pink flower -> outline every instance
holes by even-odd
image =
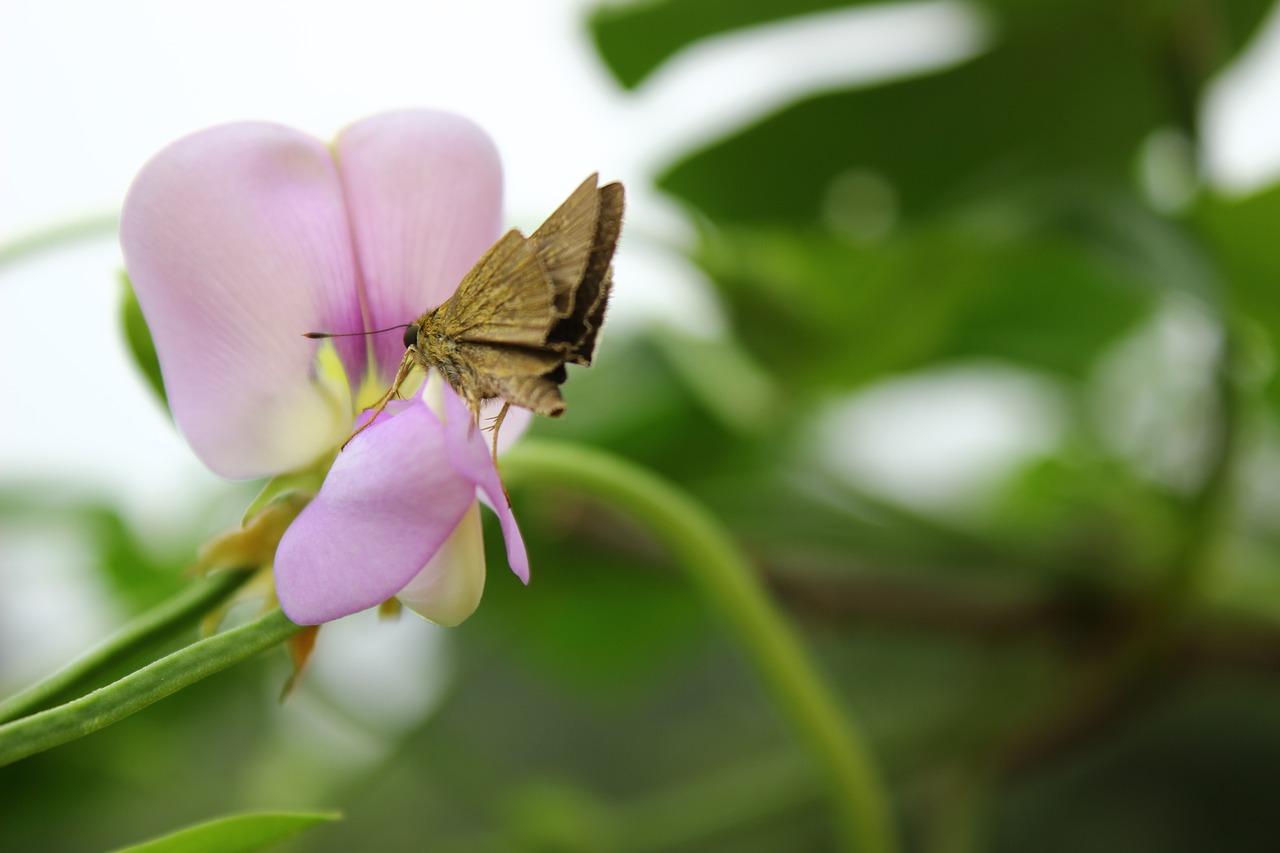
[[[501,518],[511,569],[527,583],[529,564],[485,440],[460,399],[437,379],[410,400],[396,403],[333,458],[365,407],[389,385],[405,349],[401,333],[332,339],[319,346],[303,332],[360,332],[406,323],[448,298],[463,275],[498,236],[501,222],[501,168],[496,149],[481,129],[459,116],[426,110],[378,115],[347,128],[330,146],[292,129],[256,121],[219,126],[183,138],[157,154],[136,177],[123,206],[120,235],[128,272],[153,335],[174,420],[196,454],[212,471],[235,480],[330,468],[317,495],[284,534],[273,560],[277,593],[285,613],[298,624],[319,624],[396,598],[441,625],[459,624],[477,607],[485,578],[477,498],[481,493]],[[527,416],[514,423],[509,415],[502,437],[518,434]]]

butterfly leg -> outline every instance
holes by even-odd
[[[496,461],[497,451],[497,444],[500,427],[510,407],[509,403],[504,401],[501,409],[497,415],[492,419],[491,430],[492,428],[492,440],[491,447],[492,455]]]
[[[397,372],[396,376],[391,386],[378,402],[369,418],[349,435],[340,448],[341,452],[355,437],[373,423],[389,402],[397,397],[401,385],[408,375],[415,363],[410,351],[406,353]]]
[[[496,469],[497,445],[497,440],[500,426],[510,407],[510,404],[504,400],[503,406],[499,412],[492,420],[492,436],[491,451]],[[512,506],[509,494],[507,490],[499,475],[499,484],[501,488],[508,507]]]

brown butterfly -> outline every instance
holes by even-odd
[[[466,274],[451,297],[407,326],[404,338],[407,349],[391,387],[378,402],[371,417],[348,438],[347,442],[373,422],[415,367],[435,368],[468,405],[478,423],[481,403],[496,398],[504,403],[493,424],[493,445],[496,450],[498,429],[511,404],[551,417],[560,417],[565,407],[559,386],[567,379],[566,364],[590,366],[612,286],[611,264],[621,225],[625,195],[620,182],[597,187],[598,175],[593,174],[528,238],[514,228],[497,241]],[[310,333],[308,337],[324,337],[325,333]]]

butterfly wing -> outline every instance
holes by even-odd
[[[568,313],[559,315],[548,336],[548,343],[566,349],[566,361],[584,365],[591,364],[599,329],[602,324],[612,286],[612,260],[620,232],[624,205],[624,192],[621,183],[611,183],[596,190],[596,214],[586,261]],[[595,176],[588,180],[594,186]]]
[[[538,348],[545,346],[548,331],[555,319],[552,283],[532,244],[517,230],[511,230],[492,246],[463,279],[452,297],[437,309],[423,318],[420,325],[453,341]]]
[[[513,229],[492,246],[463,279],[452,298],[420,319],[416,350],[424,365],[438,367],[475,410],[481,400],[497,397],[544,415],[557,416],[564,410],[559,385],[566,379],[565,362],[590,364],[612,283],[611,263],[620,228],[624,195],[620,183],[597,187],[598,177],[592,174],[528,239]]]
[[[552,283],[557,317],[567,317],[573,312],[577,290],[588,267],[595,238],[599,211],[598,175],[594,174],[586,179],[566,200],[530,237]]]
[[[564,405],[557,377],[563,374],[563,355],[552,350],[492,344],[460,343],[458,347],[461,361],[474,371],[472,381],[479,390],[480,399],[499,397],[514,405],[529,409],[540,415],[556,417],[563,413]]]

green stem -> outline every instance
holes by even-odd
[[[888,798],[862,738],[851,719],[839,710],[835,697],[815,669],[795,633],[778,610],[743,555],[715,519],[703,507],[673,485],[611,454],[574,446],[526,440],[503,458],[502,470],[507,483],[532,482],[563,485],[597,495],[643,523],[668,545],[727,623],[784,716],[821,768],[846,847],[868,853],[888,853],[897,847]]]
[[[46,711],[0,726],[0,767],[91,733],[112,724],[173,693],[280,643],[301,630],[277,609],[247,624],[192,644],[84,697]]]
[[[1187,507],[1182,542],[1169,574],[1167,591],[1170,609],[1170,621],[1180,626],[1189,609],[1201,598],[1214,566],[1214,549],[1218,546],[1223,527],[1231,508],[1233,480],[1242,444],[1242,421],[1245,397],[1239,378],[1240,367],[1234,331],[1229,320],[1223,323],[1221,349],[1213,366],[1216,415],[1212,430],[1206,475]]]
[[[241,587],[252,573],[247,571],[224,571],[211,575],[207,580],[187,587],[176,596],[145,613],[94,649],[42,681],[0,703],[0,723],[8,722],[42,710],[85,690],[87,686],[136,652],[172,638],[188,628]]]
[[[0,245],[0,269],[18,263],[47,250],[82,241],[114,234],[118,226],[119,216],[112,213],[95,215],[72,220],[18,237]]]

